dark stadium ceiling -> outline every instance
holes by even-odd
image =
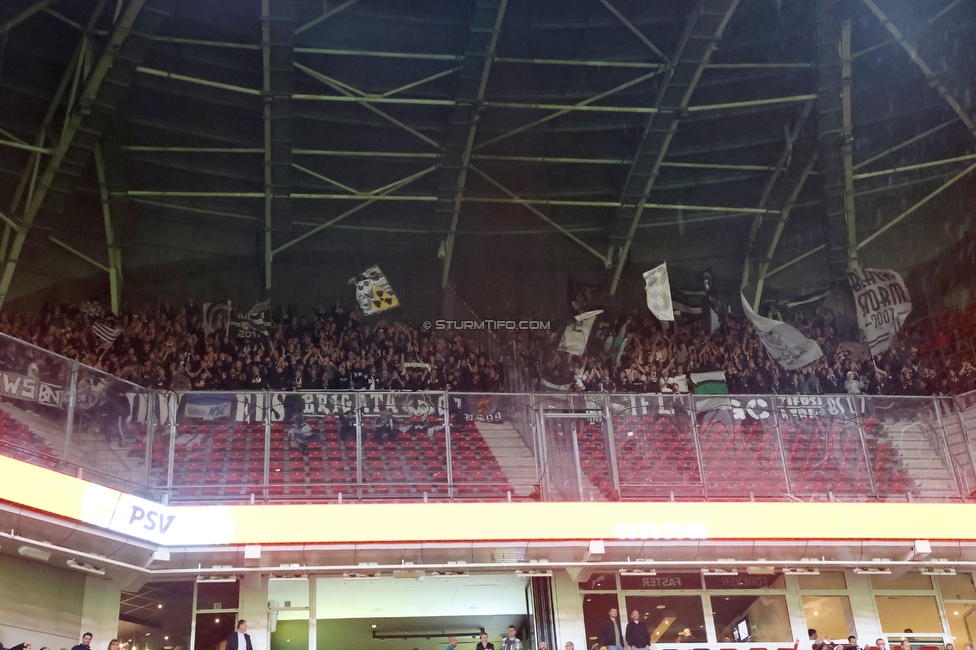
[[[976,11],[973,0],[59,0],[0,0],[0,211],[4,216],[0,301],[10,293],[18,262],[37,270],[50,256],[81,252],[101,272],[122,271],[121,249],[151,243],[158,228],[205,223],[219,232],[252,232],[250,254],[265,263],[315,247],[317,240],[340,237],[350,247],[367,248],[382,232],[395,234],[409,246],[443,247],[447,280],[452,256],[477,254],[476,238],[538,236],[618,275],[633,246],[664,245],[675,238],[727,239],[749,272],[743,280],[754,292],[757,279],[812,249],[838,278],[856,247],[883,247],[916,235],[911,225],[966,212],[976,132],[971,118],[976,57]],[[909,209],[959,175],[958,181],[917,209]],[[870,235],[894,220],[897,227],[874,242]],[[844,84],[844,61],[849,51],[851,84]],[[850,109],[844,110],[844,87],[851,88]]]

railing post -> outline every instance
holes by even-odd
[[[947,433],[941,415],[941,407],[937,398],[933,398],[932,402],[941,434],[939,440],[941,444],[945,459],[951,470],[957,496],[963,497],[961,486],[961,481],[949,447]]]
[[[606,425],[604,429],[604,433],[607,438],[608,450],[608,457],[610,464],[610,474],[615,492],[619,501],[621,492],[621,487],[615,445],[614,429],[611,418],[610,403],[610,397],[608,393],[604,393],[604,403],[603,414]],[[580,466],[580,483],[582,487],[582,471]],[[578,452],[577,454],[577,464],[579,464]]]
[[[449,395],[446,391],[444,395],[447,405],[447,415],[445,419],[445,425],[444,429],[445,433],[446,465],[446,471],[448,486],[448,497],[453,500],[453,482],[452,459],[450,416],[450,399]]]
[[[77,380],[79,364],[78,360],[72,360],[71,365],[68,401],[67,419],[65,426],[65,439],[62,460],[68,463],[70,446],[73,432],[74,414],[76,406],[77,390]]]
[[[264,443],[263,466],[263,477],[262,494],[264,499],[268,501],[270,494],[270,462],[271,424],[271,413],[272,415],[271,401],[273,398],[269,392],[269,397],[268,408],[265,409],[264,418]],[[283,412],[284,414],[284,406],[282,406]]]
[[[178,411],[178,405],[175,393],[169,393],[166,395],[167,413],[169,420],[169,428],[170,438],[168,452],[167,487],[167,493],[172,499],[175,455],[175,448],[177,432],[177,426],[176,415]]]
[[[693,439],[699,472],[700,480],[702,487],[704,500],[708,501],[708,489],[704,474],[703,459],[701,449],[700,433],[697,420],[697,414],[693,396],[690,392],[687,396],[687,406],[690,417],[692,428]]]
[[[543,405],[542,400],[536,400],[536,395],[532,394],[532,402],[536,406],[533,410],[537,423],[539,446],[538,458],[540,482],[540,492],[545,501],[552,501],[549,487],[550,476],[548,458],[548,445],[546,435],[546,422],[543,411]]]
[[[952,399],[956,406],[956,413],[959,420],[960,427],[960,431],[965,443],[967,453],[974,476],[976,476],[976,454],[973,450],[964,415],[964,409],[958,397]]]
[[[569,421],[573,423],[572,430],[572,444],[574,464],[576,469],[576,473],[579,499],[581,502],[585,501],[582,478],[583,478],[578,440],[579,436],[579,426],[582,421],[585,428],[585,420],[574,419]],[[600,486],[595,486],[598,491]],[[564,426],[561,421],[560,426]]]
[[[362,419],[362,412],[361,393],[355,391],[354,396],[355,419],[356,427],[356,475],[357,497],[362,499],[362,472],[363,450]]]
[[[145,445],[145,482],[148,490],[151,489],[152,476],[151,472],[152,454],[155,436],[155,408],[157,397],[154,391],[150,391],[148,395],[147,406]],[[138,409],[136,409],[136,418],[138,418]],[[135,398],[138,399],[138,393]]]
[[[778,402],[773,398],[775,397],[771,395],[766,398],[769,400],[770,408],[772,412],[777,441],[779,448],[787,490],[787,493],[791,498],[793,494],[792,487],[792,483],[787,459],[779,417],[779,413]]]
[[[854,414],[856,425],[861,442],[866,464],[866,468],[870,487],[873,496],[877,499],[882,498],[878,491],[871,459],[866,440],[866,433],[864,429],[862,413],[863,407],[863,397],[859,398],[862,400],[862,407],[858,408],[858,397],[849,394],[848,398],[850,407]]]

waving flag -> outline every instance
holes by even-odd
[[[558,349],[578,356],[582,356],[586,349],[590,334],[597,316],[603,312],[603,310],[595,310],[576,315],[573,323],[569,324],[565,329]]]
[[[91,328],[94,334],[100,339],[111,345],[122,333],[122,329],[114,326],[106,321],[100,321],[92,324]]]
[[[655,317],[662,321],[675,321],[666,262],[657,267],[644,273],[647,306]]]
[[[349,284],[355,284],[357,301],[365,316],[370,315],[397,307],[400,303],[389,282],[378,266],[372,266],[349,280]]]
[[[823,352],[817,343],[807,338],[795,328],[783,322],[763,317],[755,313],[744,296],[740,294],[743,308],[747,317],[754,327],[763,344],[771,356],[783,367],[790,370],[798,369],[810,363],[823,356]]]

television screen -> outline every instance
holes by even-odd
[[[748,640],[750,635],[749,630],[748,620],[744,618],[735,625],[733,632],[734,639],[739,642],[744,642]]]

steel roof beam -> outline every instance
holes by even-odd
[[[379,99],[387,103],[408,103],[409,100],[403,101],[398,98],[367,98],[363,92],[296,62],[295,68],[342,93],[342,97],[334,96],[336,101],[353,101],[358,103],[375,114],[438,149],[441,147],[438,142],[374,106],[367,99]],[[318,96],[305,96],[296,94],[291,97],[295,99],[300,99]]]
[[[619,209],[610,234],[611,246],[619,247],[618,257],[609,293],[615,294],[632,244],[642,217],[679,123],[682,112],[689,106],[690,98],[740,0],[699,0],[693,9],[657,98],[656,106],[661,108],[661,114],[651,116],[648,120],[622,192]]]
[[[930,86],[936,90],[939,94],[949,105],[970,132],[976,137],[976,124],[966,111],[940,80],[938,76],[920,55],[915,46],[908,42],[899,28],[891,21],[886,13],[872,0],[863,0],[864,3],[889,32],[922,71]]]
[[[35,14],[45,9],[56,0],[40,0],[25,9],[11,19],[0,25],[0,35],[4,34]]]
[[[660,50],[631,22],[622,14],[607,0],[600,0],[601,3],[630,31],[646,46],[657,56],[664,61],[665,64],[670,64],[668,57]]]
[[[360,1],[358,0],[348,0],[340,5],[326,11],[316,18],[302,25],[294,30],[294,35],[298,35],[338,14]]]
[[[43,172],[38,178],[36,189],[25,205],[21,229],[15,234],[0,280],[0,307],[7,296],[29,231],[41,208],[59,209],[71,188],[71,175],[77,176],[85,167],[90,153],[120,98],[118,88],[126,84],[138,62],[144,56],[148,41],[131,36],[131,29],[140,22],[152,32],[162,21],[164,14],[157,10],[143,11],[147,0],[132,0],[116,22],[108,42],[87,76],[75,110],[68,115],[60,138]],[[163,4],[166,0],[148,0],[150,3]]]
[[[793,209],[796,205],[799,196],[805,184],[812,172],[817,159],[817,154],[815,153],[802,171],[781,213],[776,220],[773,234],[759,265],[757,286],[753,302],[753,309],[758,311],[770,265],[781,238],[784,229]]]
[[[809,102],[805,106],[793,128],[788,135],[782,152],[764,189],[759,202],[759,207],[765,207],[771,196],[777,182],[792,159],[794,147],[813,108],[813,102]],[[757,216],[753,222],[750,232],[740,285],[740,290],[744,290],[749,283],[753,262],[764,258],[759,258],[753,248],[757,245],[757,238],[763,226],[763,216]]]
[[[475,4],[469,20],[465,54],[458,74],[454,105],[444,145],[444,156],[438,176],[438,190],[435,211],[440,220],[449,221],[448,233],[444,244],[445,256],[443,262],[441,286],[446,287],[448,283],[464,195],[483,104],[500,33],[508,5],[508,0],[481,0]]]

